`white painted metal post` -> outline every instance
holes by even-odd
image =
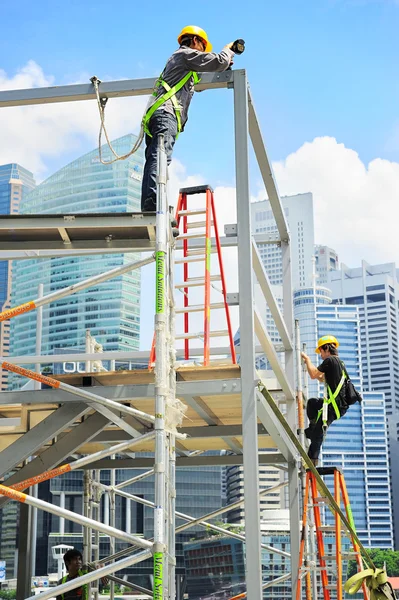
[[[90,470],[85,470],[83,476],[83,512],[84,516],[88,518],[90,515]],[[91,530],[86,525],[83,529],[83,560],[85,564],[91,561],[90,539],[89,538],[91,535]]]
[[[167,239],[169,220],[166,192],[167,178],[167,162],[164,147],[164,136],[159,134],[158,139],[157,164],[157,203],[156,226],[156,280],[155,335],[156,360],[155,367],[155,498],[154,521],[154,572],[153,595],[154,600],[167,600],[167,582],[164,577],[167,559],[167,541],[165,537],[165,471],[167,462],[165,426],[165,410],[169,385],[168,370],[169,356],[167,349],[168,328],[167,293],[167,279],[168,275],[167,264]]]
[[[249,168],[248,125],[248,85],[245,71],[234,71],[234,107],[236,179],[238,242],[239,317],[240,325],[240,351],[242,398],[242,421],[244,476],[246,559],[246,579],[248,600],[260,600],[262,596],[260,512],[259,493],[258,441],[256,396],[255,347],[253,307],[253,284]]]
[[[300,537],[300,524],[299,465],[296,460],[288,462],[288,482],[289,496],[291,563],[292,600],[295,600],[298,575],[299,561]],[[282,255],[283,279],[283,311],[285,323],[292,340],[293,338],[293,300],[291,266],[291,251],[289,240],[283,240],[281,243]],[[293,350],[285,350],[285,369],[287,378],[293,390],[295,388],[295,378],[294,355]],[[287,412],[286,419],[292,430],[297,434],[297,419],[295,402],[295,398],[287,398]]]
[[[169,466],[168,479],[168,490],[169,494],[168,503],[168,529],[167,533],[168,537],[169,573],[169,600],[175,600],[176,594],[176,456],[175,445],[176,441],[174,433],[168,433],[168,462]],[[175,310],[174,293],[175,241],[169,228],[169,236],[168,269],[169,273],[168,284],[169,333],[169,397],[172,403],[176,400],[175,345]]]
[[[115,527],[115,493],[112,489],[108,494],[110,509],[110,526]],[[111,487],[114,487],[116,483],[116,470],[111,468],[110,473],[110,481]],[[114,600],[115,594],[115,582],[111,580],[110,583],[110,600]],[[113,554],[115,553],[115,542],[114,538],[110,538],[110,553]],[[115,456],[111,457],[115,459]]]

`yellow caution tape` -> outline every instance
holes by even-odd
[[[386,570],[377,568],[373,569],[369,568],[358,573],[353,576],[345,583],[344,588],[346,592],[352,595],[356,594],[362,586],[365,583],[370,592],[370,600],[395,600],[395,595],[392,587],[388,580]]]

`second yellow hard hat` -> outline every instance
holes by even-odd
[[[326,336],[321,337],[318,341],[317,347],[315,351],[318,354],[320,354],[320,349],[323,345],[330,344],[331,344],[338,348],[339,347],[339,343],[337,339],[334,336],[330,335],[326,335]]]

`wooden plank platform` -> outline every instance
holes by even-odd
[[[181,428],[201,428],[201,433],[195,438],[193,434],[177,444],[180,449],[189,451],[226,450],[232,451],[233,446],[238,452],[242,447],[242,435],[230,435],[215,437],[211,428],[215,426],[223,427],[238,426],[242,424],[240,384],[240,365],[218,364],[210,367],[192,366],[181,366],[176,371],[177,381],[198,382],[198,394],[190,392],[191,396],[183,399],[187,407]],[[83,387],[96,393],[96,388],[111,386],[144,386],[154,383],[154,373],[146,370],[116,372],[104,372],[84,374],[67,374],[53,377],[75,387]],[[4,449],[50,414],[57,408],[57,404],[5,405],[1,406],[1,416],[21,419],[20,425],[11,427],[0,426],[0,451]],[[228,380],[237,383],[238,393],[206,393],[206,382]],[[154,416],[155,400],[153,396],[124,400],[124,403]],[[95,441],[83,445],[78,451],[84,454],[95,452],[103,448],[106,443]],[[276,448],[270,437],[264,430],[258,439],[260,448]],[[134,447],[134,452],[151,452],[154,448],[154,442],[150,441]],[[104,431],[113,432],[120,431],[116,426],[111,425]],[[45,394],[46,390],[29,393]],[[145,422],[137,424],[145,430]],[[20,392],[22,403],[24,392]]]

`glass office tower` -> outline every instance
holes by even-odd
[[[35,181],[32,173],[26,169],[15,163],[0,165],[0,214],[6,215],[17,214],[19,213],[21,203],[25,200],[26,195],[36,186]],[[5,310],[11,307],[10,301],[11,289],[12,267],[11,261],[0,261],[0,310]],[[8,356],[9,352],[10,336],[10,321],[3,321],[0,325],[0,352],[1,356]],[[0,378],[0,390],[7,390],[8,380],[8,371],[1,371]]]
[[[43,311],[42,354],[52,354],[60,348],[84,348],[86,329],[102,344],[104,351],[139,349],[140,317],[140,270],[113,279],[46,306]],[[99,159],[98,150],[94,150],[67,165],[42,183],[21,201],[21,213],[28,214],[48,213],[70,215],[81,213],[122,213],[139,211],[143,157],[142,149],[126,160],[103,166]],[[137,260],[137,255],[110,254],[78,257],[68,256],[36,260],[15,261],[14,266],[15,271],[12,288],[12,305],[18,305],[38,296],[38,283],[44,283],[44,294],[56,291],[127,262]],[[36,313],[33,311],[12,321],[11,350],[12,355],[35,354],[36,326]],[[119,154],[125,154],[136,140],[135,135],[128,134],[112,143]],[[21,378],[13,377],[11,388],[21,386]],[[109,152],[104,148],[103,155],[108,159]]]
[[[384,395],[380,392],[363,392],[364,403],[351,406],[345,416],[331,425],[322,448],[322,460],[324,466],[335,466],[343,469],[355,522],[359,536],[364,545],[371,547],[393,548],[393,528],[389,466],[388,441]],[[315,364],[319,364],[319,358],[315,353],[318,338],[328,334],[333,335],[340,341],[339,353],[357,389],[362,390],[360,329],[359,310],[357,306],[329,304],[332,296],[326,288],[311,287],[294,292],[294,315],[299,321],[301,333],[301,341],[307,344],[307,352]],[[309,397],[319,397],[324,395],[324,386],[316,381],[309,381]],[[326,478],[326,482],[332,490],[332,478]],[[330,519],[329,510],[325,518]]]

